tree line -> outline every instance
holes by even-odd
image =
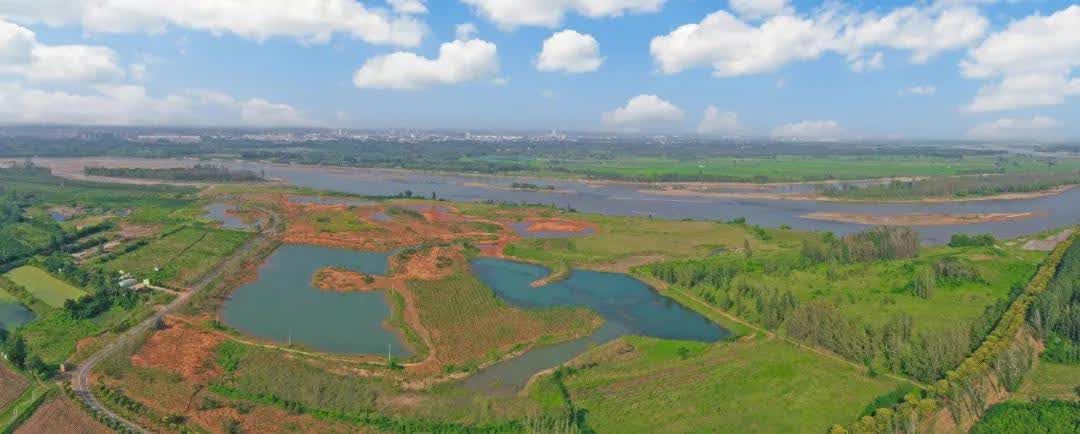
[[[168,168],[126,168],[84,167],[84,173],[89,176],[95,176],[182,181],[246,182],[265,181],[264,173],[250,170],[231,169],[223,165],[203,164],[197,164],[192,167]]]
[[[1061,363],[1080,364],[1080,243],[1075,243],[1066,253],[1061,265],[1046,291],[1036,297],[1028,314],[1028,322],[1036,332],[1037,336],[1047,345],[1043,355],[1044,359]]]

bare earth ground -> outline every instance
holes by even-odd
[[[1053,235],[1042,240],[1030,240],[1024,244],[1023,248],[1026,250],[1052,251],[1056,245],[1068,238],[1073,233],[1073,229],[1069,228],[1055,235]]]
[[[28,381],[23,377],[11,371],[4,365],[0,363],[0,409],[4,409],[11,402],[18,398],[28,385]]]
[[[215,348],[225,339],[218,335],[208,332],[195,330],[185,323],[168,320],[164,329],[154,333],[131,359],[133,366],[157,368],[180,375],[186,379],[194,381],[203,381],[219,374],[214,358]]]
[[[1009,193],[994,195],[961,198],[953,197],[936,197],[913,200],[869,200],[840,198],[811,193],[801,193],[746,191],[729,191],[719,192],[706,189],[696,190],[678,189],[670,186],[662,185],[659,190],[653,189],[639,189],[641,193],[683,197],[706,197],[730,199],[783,200],[802,200],[836,202],[902,203],[906,202],[929,203],[964,202],[996,200],[1021,200],[1059,195],[1076,186],[1074,185],[1066,185],[1043,191],[1023,193]]]
[[[38,408],[31,417],[15,430],[15,434],[54,434],[59,433],[72,434],[76,433],[83,434],[105,434],[113,432],[85,413],[82,409],[65,397],[59,395]]]

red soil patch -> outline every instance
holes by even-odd
[[[150,236],[156,233],[161,229],[162,225],[144,224],[120,223],[120,233],[122,237],[130,239]]]
[[[62,433],[105,434],[113,432],[88,415],[74,404],[63,397],[57,397],[37,409],[30,418],[21,425],[14,433],[19,434],[45,434]]]
[[[402,261],[399,255],[392,258],[391,265],[396,274],[407,279],[426,280],[438,280],[453,274],[454,270],[453,265],[463,263],[464,257],[459,249],[445,246],[437,246],[421,250],[408,256],[406,260]]]
[[[216,334],[195,329],[184,323],[170,319],[167,323],[167,328],[154,333],[131,359],[133,365],[140,367],[155,368],[178,374],[189,381],[199,383],[218,375],[217,366],[214,360],[214,350],[224,339]]]
[[[563,219],[545,218],[534,218],[526,221],[530,224],[526,227],[526,231],[531,233],[544,232],[581,233],[590,231],[595,231],[596,226],[589,223]]]

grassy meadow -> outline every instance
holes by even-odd
[[[52,276],[39,268],[32,266],[22,266],[7,273],[6,277],[16,284],[20,285],[36,297],[54,308],[62,307],[65,301],[77,299],[83,296],[86,292]]]
[[[686,433],[730,429],[742,432],[811,433],[823,432],[836,421],[854,419],[876,398],[894,390],[899,384],[884,377],[871,377],[842,362],[825,358],[776,339],[763,338],[708,344],[633,337],[627,337],[593,350],[572,362],[570,372],[563,380],[574,407],[585,411],[587,425],[599,432],[639,433],[655,432],[656,427],[663,426],[665,432]],[[553,401],[548,394],[548,406]]]
[[[128,272],[141,279],[148,278],[154,283],[180,287],[190,286],[214,266],[241,246],[251,237],[251,233],[206,227],[182,227],[175,231],[153,240],[147,245],[109,261],[104,265],[108,270]]]
[[[436,356],[447,370],[470,370],[481,364],[540,341],[554,341],[586,335],[601,323],[599,317],[585,308],[554,308],[534,310],[525,310],[512,307],[499,299],[494,292],[470,274],[460,272],[440,281],[408,281],[408,288],[415,295],[421,323],[431,331]]]

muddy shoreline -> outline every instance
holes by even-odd
[[[962,214],[912,213],[881,215],[854,213],[822,212],[814,212],[801,216],[808,219],[871,225],[902,226],[937,226],[1009,221],[1035,217],[1041,214],[1033,212],[1011,213]]]

